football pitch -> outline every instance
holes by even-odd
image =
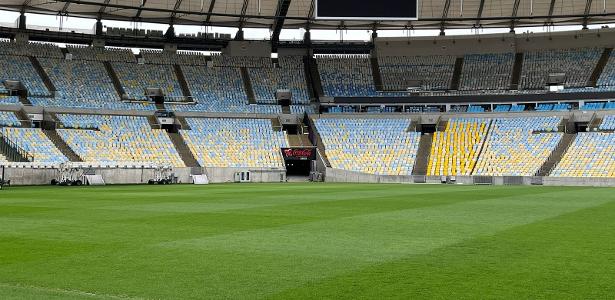
[[[613,299],[615,291],[615,190],[594,188],[453,186],[425,185],[285,184],[233,185],[200,186],[121,186],[69,188],[55,187],[16,187],[0,191],[0,299],[345,299],[420,298],[471,299]]]

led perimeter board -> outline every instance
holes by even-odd
[[[417,12],[418,0],[326,0],[316,0],[316,19],[351,20],[417,20],[418,16]]]

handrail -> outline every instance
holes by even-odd
[[[7,158],[13,161],[20,162],[34,162],[34,156],[25,150],[9,139],[0,131],[0,148],[1,152],[7,153],[8,157]]]

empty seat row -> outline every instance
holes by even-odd
[[[411,175],[415,164],[421,134],[417,132],[407,132],[412,120],[404,119],[357,119],[321,118],[314,121],[324,144],[326,154],[331,164],[332,168],[378,175]]]
[[[472,118],[453,118],[448,121],[445,130],[434,134],[427,172],[428,175],[449,176],[470,175],[476,164],[481,149],[485,140],[490,122],[492,122],[488,119]]]
[[[494,119],[475,169],[472,175],[499,176],[535,176],[540,169],[558,145],[563,135],[561,132],[556,132],[561,121],[560,117],[526,117],[522,118],[508,118]]]
[[[143,58],[146,64],[174,65],[197,65],[206,66],[208,61],[208,57],[201,53],[195,52],[178,51],[177,53],[170,52],[166,51],[158,50],[141,49],[140,54]]]
[[[547,84],[550,74],[562,73],[565,75],[564,86],[567,88],[573,88],[586,87],[592,73],[603,51],[598,48],[578,48],[576,49],[563,49],[547,50],[529,51],[524,54],[524,59],[520,83],[521,89],[544,89]]]
[[[179,167],[186,167],[165,130],[152,129],[146,117],[126,116],[78,115],[57,114],[58,118],[66,128],[74,129],[59,129],[58,133],[82,160],[89,163],[96,163],[119,164],[141,162],[146,161],[155,164]]]
[[[510,88],[512,72],[515,58],[514,53],[502,53],[498,54],[473,54],[464,56],[463,67],[460,80],[460,84],[461,90],[479,91],[480,90],[506,90]]]
[[[445,90],[449,89],[453,78],[456,58],[453,56],[432,55],[430,56],[384,56],[378,58],[381,76],[385,90],[404,91],[409,87],[415,87],[419,86],[425,90]]]
[[[335,55],[321,55],[316,57],[320,77],[324,92],[326,96],[337,97],[374,96],[378,96],[374,85],[369,56],[363,55],[345,55],[341,56]]]
[[[181,134],[195,157],[202,167],[214,167],[223,168],[227,167],[256,168],[267,168],[284,169],[284,162],[280,149],[288,147],[288,140],[284,131],[274,131],[270,119],[237,119],[219,118],[215,119],[195,118],[187,118],[186,120],[191,130],[181,130]]]
[[[615,133],[593,132],[586,132],[584,133],[579,133],[560,161],[549,176],[558,177],[615,177]]]
[[[132,63],[136,62],[136,58],[130,49],[125,48],[103,47],[81,46],[67,45],[67,49],[72,56],[73,59],[80,60],[96,61],[105,62],[128,62]]]
[[[0,82],[3,82],[7,80],[13,80],[20,81],[27,90],[29,95],[36,96],[50,96],[51,92],[47,88],[45,84],[28,57],[24,56],[0,55]]]
[[[299,104],[305,104],[309,103],[309,98],[306,81],[305,71],[302,62],[302,57],[285,57],[280,59],[278,66],[274,67],[271,63],[265,67],[248,68],[250,79],[257,102],[262,103],[277,104],[276,91],[287,89],[291,91],[292,95],[292,103]]]
[[[181,101],[184,97],[178,80],[174,70],[171,66],[165,65],[155,65],[114,62],[113,67],[117,74],[126,94],[130,99],[141,100],[147,100],[146,93],[146,88],[160,88],[167,101],[174,99]]]
[[[9,126],[16,127],[21,126],[21,123],[14,112],[8,111],[0,111],[0,126]]]
[[[39,163],[49,163],[53,164],[65,162],[69,160],[63,155],[61,151],[57,149],[53,142],[48,138],[42,130],[31,128],[21,128],[5,127],[0,129],[3,136],[25,151],[34,158],[34,162]]]

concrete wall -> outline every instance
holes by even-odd
[[[153,169],[133,168],[124,169],[116,168],[100,168],[98,169],[93,169],[94,173],[102,176],[106,184],[145,184],[150,180],[155,178],[155,172]],[[57,179],[59,173],[57,169],[47,168],[5,168],[5,176],[7,180],[11,180],[11,185],[49,185],[52,179]],[[178,179],[178,183],[191,183],[192,181],[190,176],[191,172],[191,168],[176,168],[172,171]]]
[[[261,183],[286,182],[286,171],[282,169],[270,169],[248,168],[205,168],[208,177],[211,183],[230,183],[235,182],[235,173],[245,171],[250,171],[251,175],[251,182]]]
[[[533,185],[537,183],[546,186],[579,186],[602,187],[615,187],[615,178],[570,178],[548,177],[533,177],[529,176],[521,177],[516,177],[511,176],[507,177],[494,177],[490,178],[492,182],[491,185]],[[415,183],[415,176],[383,176],[330,168],[327,168],[327,172],[325,178],[325,182],[363,183]],[[477,176],[458,176],[454,177],[428,176],[424,176],[424,183],[431,184],[441,184],[445,182],[456,184],[470,185],[479,184],[477,180]]]

